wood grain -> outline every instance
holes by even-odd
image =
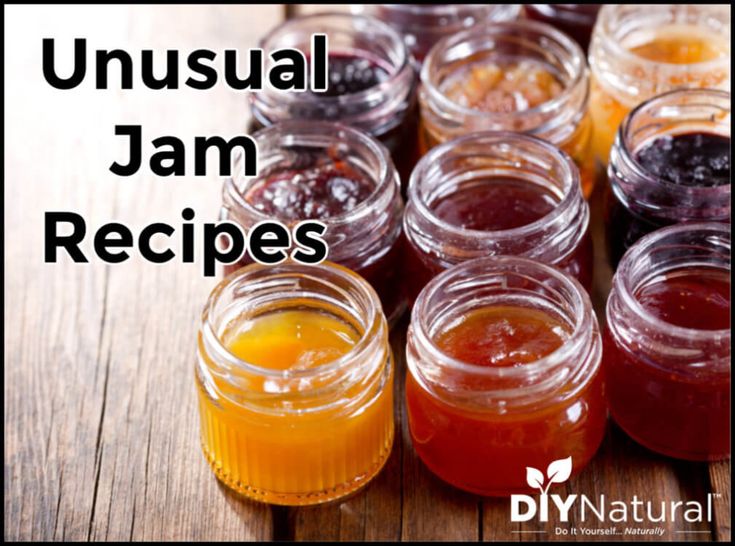
[[[55,91],[41,79],[40,38],[56,37],[62,64],[70,60],[71,38],[86,36],[90,48],[172,49],[248,47],[285,15],[284,6],[219,6],[7,7],[6,12],[6,48],[5,257],[5,540],[504,540],[513,541],[643,539],[652,537],[556,535],[560,523],[511,525],[508,499],[485,499],[453,489],[431,475],[411,447],[403,397],[406,316],[391,338],[396,360],[396,442],[385,468],[371,484],[345,501],[313,508],[272,508],[244,500],[218,484],[200,452],[193,370],[198,313],[216,280],[202,277],[199,264],[155,266],[135,256],[123,265],[108,266],[93,258],[89,264],[43,264],[43,211],[74,210],[85,217],[90,232],[104,222],[121,221],[136,229],[156,220],[179,225],[181,208],[193,205],[200,223],[216,219],[221,196],[218,177],[159,179],[145,173],[125,180],[110,175],[108,165],[126,154],[122,139],[113,135],[114,124],[142,123],[147,140],[167,133],[189,140],[193,135],[234,134],[243,128],[248,115],[245,96],[220,87],[210,91],[95,91],[88,82],[72,92]],[[694,464],[670,460],[643,450],[611,424],[599,455],[559,491],[628,500],[634,495],[655,501],[678,499],[703,501],[713,492],[713,525],[692,525],[678,521],[665,524],[663,540],[731,540],[730,463]],[[599,191],[592,200],[596,269],[592,300],[602,323],[611,274],[604,258]],[[604,523],[585,522],[586,527],[606,528]],[[321,11],[323,6],[289,10]]]

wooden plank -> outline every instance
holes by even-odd
[[[136,228],[157,220],[179,225],[181,208],[192,205],[200,222],[211,221],[217,214],[220,189],[219,178],[159,180],[148,174],[120,180],[106,170],[111,162],[125,158],[123,141],[112,134],[115,123],[142,123],[145,139],[173,133],[187,141],[194,135],[233,134],[244,126],[247,115],[246,98],[221,86],[211,91],[93,90],[88,81],[72,92],[55,91],[41,79],[41,37],[56,37],[60,58],[70,60],[72,37],[87,37],[89,48],[174,49],[246,47],[254,44],[259,33],[282,18],[282,7],[195,6],[33,7],[9,6],[6,11],[6,40],[13,45],[6,55],[6,203],[6,256],[9,265],[5,279],[6,356],[5,421],[5,538],[10,540],[267,539],[273,535],[270,508],[241,500],[219,487],[200,452],[193,371],[197,317],[214,280],[202,278],[198,265],[153,265],[138,258],[110,268],[94,258],[90,264],[43,264],[42,222],[44,210],[72,210],[84,215],[90,229],[115,219]]]
[[[731,541],[731,462],[728,460],[711,463],[709,466],[709,473],[710,489],[714,496],[713,505],[714,510],[713,535],[714,540],[718,541],[727,542]]]

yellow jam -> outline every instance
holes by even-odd
[[[641,86],[650,86],[656,90],[652,93],[642,92],[633,102],[620,100],[611,94],[593,77],[591,88],[590,111],[592,115],[594,128],[593,146],[595,155],[602,163],[607,164],[609,154],[618,128],[629,111],[638,104],[657,94],[679,88],[721,88],[725,85],[729,86],[729,73],[718,69],[707,71],[690,69],[686,66],[730,57],[729,45],[719,37],[706,35],[699,27],[683,25],[671,25],[645,33],[632,36],[628,42],[623,44],[626,49],[643,60],[661,63],[662,70],[648,72],[643,68],[637,69],[642,82]],[[667,65],[674,65],[671,69],[663,69]],[[676,69],[675,65],[681,65],[682,69]]]
[[[376,381],[366,379],[356,384],[334,382],[340,372],[346,376],[350,371],[322,373],[338,359],[349,354],[363,335],[351,324],[328,312],[309,307],[281,310],[243,320],[229,326],[220,337],[224,345],[234,356],[252,365],[279,373],[254,374],[243,370],[239,390],[232,378],[214,377],[215,389],[207,389],[198,381],[204,451],[217,476],[227,485],[251,498],[275,504],[294,505],[324,502],[348,494],[366,483],[380,470],[390,451],[393,439],[392,369],[387,361],[375,372]],[[388,381],[380,381],[387,373]]]

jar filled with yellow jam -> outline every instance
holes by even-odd
[[[705,88],[730,90],[730,7],[711,5],[605,5],[600,11],[591,41],[589,59],[591,70],[590,110],[594,127],[593,143],[594,153],[601,163],[607,164],[617,129],[628,112],[640,103],[664,92],[682,88]]]
[[[567,152],[579,167],[584,194],[589,198],[595,179],[595,162],[590,150],[592,125],[587,109],[589,88],[587,65],[583,51],[572,39],[547,24],[523,20],[481,25],[443,39],[432,48],[422,67],[420,96],[421,118],[421,146],[424,153],[433,146],[459,136],[482,131],[507,131],[530,134],[543,139]]]
[[[377,295],[367,282],[348,269],[326,262],[314,267],[288,262],[275,266],[250,265],[229,275],[214,289],[203,311],[198,339],[196,375],[201,421],[201,440],[205,455],[217,477],[227,486],[251,499],[279,505],[302,505],[322,503],[345,496],[369,482],[379,472],[391,451],[394,435],[393,406],[393,363],[388,341],[388,328]]]

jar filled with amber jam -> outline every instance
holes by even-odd
[[[593,146],[595,155],[603,164],[607,163],[617,129],[628,112],[643,101],[667,91],[683,88],[707,88],[730,91],[730,7],[707,5],[606,5],[600,10],[590,46],[591,89],[590,108],[594,124]]]
[[[275,266],[249,265],[224,278],[211,294],[202,315],[198,339],[197,383],[201,421],[201,439],[204,453],[217,477],[227,486],[252,499],[273,504],[294,505],[316,504],[339,498],[363,486],[380,471],[390,452],[394,436],[393,405],[393,363],[388,341],[388,328],[376,293],[365,280],[345,268],[327,262],[314,267],[288,262]]]
[[[510,131],[530,134],[545,140],[567,152],[574,160],[580,171],[584,194],[588,198],[594,185],[595,163],[590,149],[592,126],[587,110],[589,86],[585,56],[579,45],[570,38],[547,24],[524,20],[480,25],[441,40],[432,48],[422,67],[420,97],[421,121],[420,145],[424,153],[437,144],[465,134],[483,131]]]

